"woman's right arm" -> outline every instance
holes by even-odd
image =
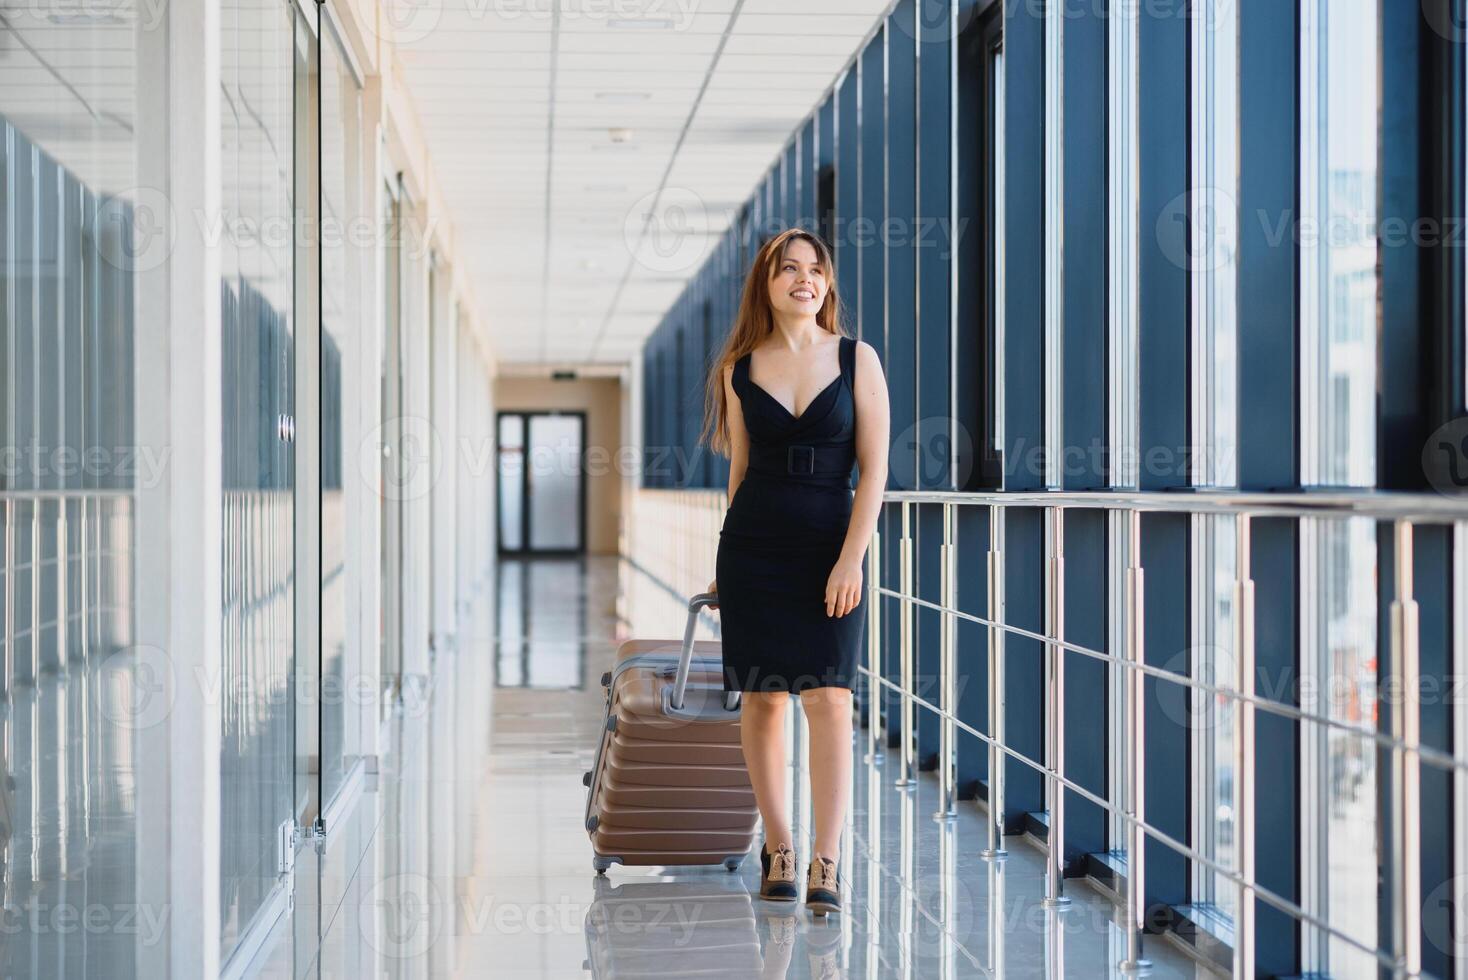
[[[723,381],[726,409],[725,415],[730,447],[730,459],[728,491],[728,500],[732,501],[736,491],[745,474],[748,460],[748,445],[747,432],[744,425],[740,401],[732,385],[733,368],[730,366],[723,369]]]
[[[748,459],[748,442],[739,399],[732,386],[732,366],[723,369],[722,378],[725,396],[725,419],[729,441],[729,478],[726,501],[732,501],[745,473]],[[717,593],[717,579],[711,581],[706,591]],[[711,608],[718,608],[718,604],[714,603]]]

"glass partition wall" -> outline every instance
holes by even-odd
[[[282,871],[283,850],[293,825],[295,570],[292,544],[295,524],[293,444],[295,428],[294,368],[298,333],[294,314],[295,258],[289,241],[247,230],[289,226],[297,192],[285,175],[293,173],[297,74],[294,9],[278,0],[238,0],[225,6],[221,32],[222,203],[234,233],[222,239],[222,289],[223,604],[221,741],[221,952],[226,958],[252,923],[267,910]]]
[[[133,375],[140,277],[164,259],[142,233],[167,218],[163,195],[142,189],[142,121],[160,110],[140,80],[139,65],[165,41],[134,26],[144,20],[143,4],[119,0],[108,19],[51,19],[42,5],[7,5],[0,26],[0,451],[0,788],[0,861],[7,918],[22,901],[48,912],[70,902],[127,914],[136,907],[138,822],[136,784],[139,767],[159,764],[138,753],[139,730],[158,721],[160,707],[131,688],[135,671],[158,668],[163,652],[136,647],[135,568],[148,544],[135,534],[137,492],[162,477],[161,447],[139,447],[134,427],[139,394]],[[115,929],[81,930],[74,941],[39,943],[11,935],[0,937],[0,976],[58,975],[104,962],[111,977],[133,974],[133,937]]]
[[[381,262],[383,321],[383,348],[381,384],[381,553],[380,557],[381,611],[378,629],[378,650],[380,674],[379,694],[383,717],[398,700],[402,655],[402,501],[399,460],[402,394],[401,313],[400,189],[390,184],[384,186],[380,232],[382,243]]]
[[[361,660],[359,635],[348,625],[356,621],[358,572],[362,558],[347,532],[364,503],[361,480],[344,479],[353,457],[348,454],[349,434],[357,432],[360,398],[352,368],[359,360],[360,288],[359,241],[355,233],[361,219],[361,95],[357,76],[328,17],[321,33],[321,216],[321,309],[319,393],[321,423],[320,464],[320,800],[328,808],[361,753],[361,719],[366,708],[360,693]]]

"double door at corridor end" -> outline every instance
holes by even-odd
[[[497,414],[498,537],[500,554],[524,555],[533,554],[560,555],[583,554],[586,540],[586,473],[582,464],[587,414],[583,411],[502,411]]]

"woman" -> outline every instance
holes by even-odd
[[[810,764],[815,813],[814,853],[807,874],[806,905],[818,915],[841,910],[837,861],[850,791],[852,736],[852,692],[865,626],[864,555],[876,523],[886,480],[889,422],[887,392],[879,359],[871,345],[843,334],[830,250],[820,238],[797,227],[775,236],[761,248],[747,277],[736,322],[707,384],[704,433],[708,446],[730,458],[728,507],[721,531],[712,590],[719,594],[725,691],[742,691],[741,744],[766,834],[761,856],[761,897],[795,901],[795,858],[785,785],[784,727],[789,694],[798,693],[810,728]],[[861,473],[854,497],[850,489],[853,462]]]

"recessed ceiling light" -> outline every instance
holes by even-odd
[[[665,29],[673,27],[673,21],[671,17],[655,18],[650,17],[646,18],[611,18],[606,21],[607,28],[628,29]]]
[[[583,190],[590,192],[622,192],[627,190],[627,185],[623,184],[591,184],[583,186]]]
[[[630,142],[633,136],[633,132],[630,128],[622,127],[615,127],[608,130],[609,137],[612,143],[617,144],[624,144]]]
[[[632,103],[646,101],[651,98],[651,93],[630,91],[619,92],[615,91],[596,92],[594,98],[598,101],[614,103]]]

